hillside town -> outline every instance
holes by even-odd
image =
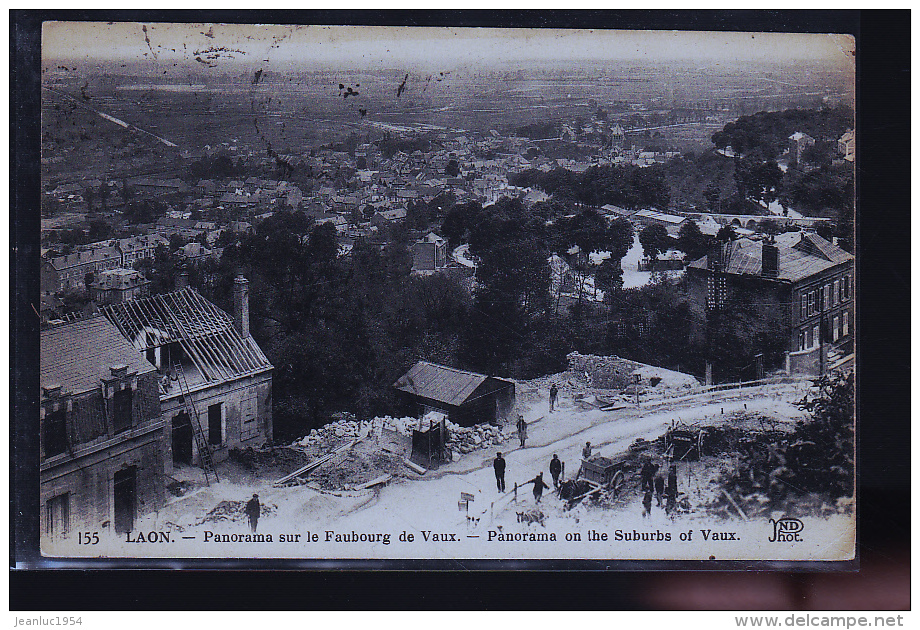
[[[829,410],[823,401],[852,398],[856,284],[853,239],[855,133],[852,111],[832,93],[806,107],[780,107],[744,114],[718,104],[580,99],[581,114],[482,129],[388,120],[371,112],[336,127],[333,140],[286,146],[232,137],[206,138],[193,145],[167,128],[145,125],[137,94],[96,76],[82,99],[51,74],[43,91],[41,318],[41,527],[48,552],[72,554],[86,531],[101,535],[113,556],[139,553],[133,544],[160,537],[230,544],[186,550],[185,555],[310,554],[309,548],[254,552],[246,543],[346,529],[362,555],[389,540],[356,531],[453,532],[465,541],[538,540],[591,526],[628,536],[639,529],[670,533],[682,524],[718,519],[748,524],[782,514],[804,520],[813,531],[848,532],[853,509],[852,411]],[[725,557],[763,557],[764,544],[730,545]],[[420,501],[434,513],[426,520],[405,508]],[[559,545],[547,557],[584,552]],[[687,149],[687,129],[706,139]],[[174,555],[167,545],[144,553]],[[435,557],[456,554],[436,545]],[[492,557],[514,557],[503,546]]]

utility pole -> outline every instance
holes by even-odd
[[[635,382],[636,388],[635,390],[636,394],[636,401],[637,409],[641,408],[640,407],[639,391],[640,375],[638,374],[634,374],[635,378]]]

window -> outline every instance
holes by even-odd
[[[832,329],[833,339],[834,342],[838,341],[839,337],[839,329],[840,319],[837,315],[833,319],[833,325]]]
[[[838,304],[840,300],[840,295],[839,288],[840,281],[835,279],[834,283],[833,296],[833,303],[834,305]]]
[[[133,394],[131,387],[126,385],[122,390],[115,392],[113,397],[114,417],[114,429],[115,433],[119,433],[131,428],[133,424],[132,410]]]
[[[66,417],[65,410],[62,408],[57,411],[47,412],[43,424],[43,435],[44,455],[46,459],[62,453],[66,450],[67,445],[66,432]]]
[[[807,348],[806,341],[806,334],[805,330],[799,330],[799,342],[798,346],[799,350],[804,350]]]
[[[53,497],[46,502],[46,531],[49,536],[63,536],[69,531],[70,521],[70,516],[69,493]]]
[[[848,311],[844,311],[842,316],[843,318],[842,323],[842,330],[841,335],[845,337],[849,334],[849,315]]]
[[[820,325],[815,325],[812,330],[812,347],[818,347],[820,343]]]
[[[815,292],[813,291],[808,293],[808,304],[807,309],[808,315],[812,315],[815,311]]]
[[[807,295],[802,293],[801,300],[801,319],[805,319],[807,316]]]
[[[831,284],[825,285],[823,293],[824,293],[824,310],[830,309],[830,302]]]
[[[850,291],[849,282],[850,278],[848,275],[843,277],[842,282],[842,290],[843,298],[846,299],[850,297]]]

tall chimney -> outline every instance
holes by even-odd
[[[233,300],[233,312],[234,326],[241,336],[245,339],[250,336],[249,321],[249,301],[248,297],[249,289],[249,282],[241,273],[234,279]]]
[[[718,243],[709,249],[707,256],[707,269],[714,271],[722,271],[724,258],[724,244]]]
[[[175,286],[175,290],[178,291],[188,287],[189,285],[189,275],[187,271],[183,270],[176,274]]]
[[[762,249],[762,274],[764,277],[775,278],[778,276],[779,260],[779,251],[775,244],[763,242]]]

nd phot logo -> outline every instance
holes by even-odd
[[[801,542],[803,539],[798,535],[804,528],[804,524],[800,519],[788,517],[784,517],[777,520],[772,518],[768,520],[773,526],[773,536],[767,540],[770,542]]]

